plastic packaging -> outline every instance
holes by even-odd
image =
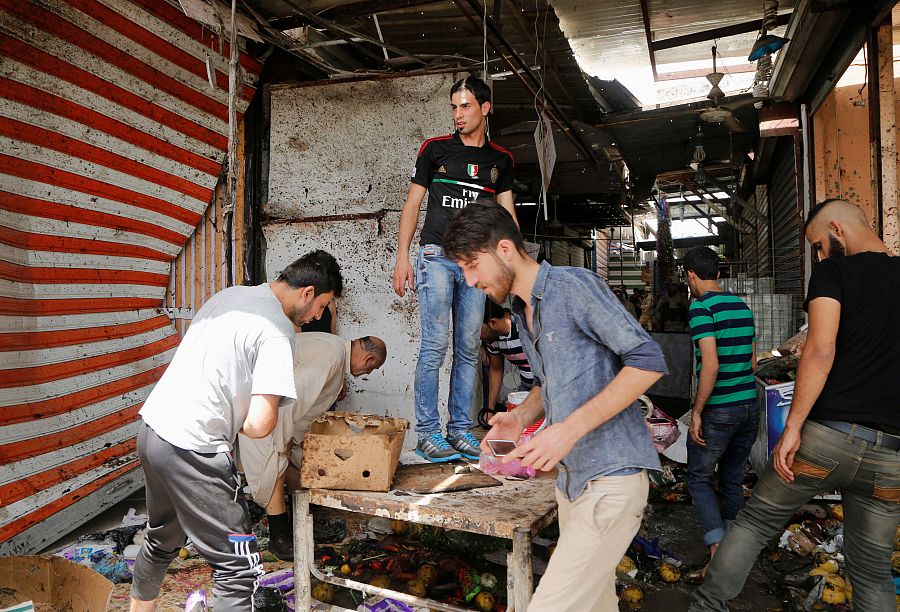
[[[479,461],[479,467],[484,474],[495,475],[520,476],[535,477],[536,471],[532,466],[523,466],[519,460],[513,460],[508,463],[502,463],[502,457],[497,457],[489,453],[482,452]],[[520,446],[524,444],[530,440],[532,436],[523,434],[516,443]]]

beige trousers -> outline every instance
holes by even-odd
[[[559,506],[560,539],[528,608],[528,612],[617,612],[619,608],[615,587],[615,569],[640,527],[643,511],[647,503],[649,484],[647,472],[643,471],[627,476],[603,477],[591,481],[583,493],[573,501],[569,501],[557,488],[556,495]]]

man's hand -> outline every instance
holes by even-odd
[[[491,428],[482,440],[480,446],[483,452],[493,455],[491,447],[487,444],[487,440],[510,440],[517,442],[523,431],[524,427],[518,415],[514,412],[501,412],[492,416],[489,420]]]
[[[564,423],[555,423],[541,431],[525,444],[516,448],[513,452],[503,458],[501,462],[506,463],[516,459],[526,466],[532,466],[537,470],[548,471],[554,468],[562,458],[568,454],[578,439]]]
[[[691,415],[690,428],[690,437],[698,446],[706,446],[706,443],[702,436],[702,420],[701,411],[693,410]]]
[[[398,296],[403,297],[407,287],[414,290],[414,279],[413,270],[408,258],[400,256],[398,259],[394,269],[392,282],[394,291]]]
[[[794,482],[794,474],[791,469],[793,464],[794,457],[800,445],[801,439],[799,430],[791,427],[786,427],[779,440],[773,452],[774,467],[780,478],[787,482]]]
[[[345,376],[344,381],[337,397],[335,401],[341,401],[347,397],[348,391],[348,383]]]

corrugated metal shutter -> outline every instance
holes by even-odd
[[[218,38],[163,0],[0,0],[0,293],[0,554],[22,554],[36,549],[143,484],[134,442],[138,409],[171,358],[180,337],[161,308],[170,278],[170,265],[198,224],[212,199],[227,144],[227,62],[218,52]],[[244,88],[241,110],[245,108],[262,65],[244,53],[242,63],[249,86]],[[215,92],[207,81],[206,57],[215,64]]]
[[[771,168],[768,189],[768,198],[771,211],[772,253],[772,264],[775,281],[775,293],[789,294],[794,296],[794,316],[799,317],[803,292],[803,272],[801,234],[802,220],[798,205],[798,195],[795,171],[795,159],[794,142],[792,137],[782,137],[777,144]]]
[[[771,275],[771,246],[769,226],[768,223],[764,223],[757,220],[755,237],[756,247],[756,256],[755,269],[751,271],[753,277],[766,277]],[[755,191],[755,206],[762,214],[766,220],[769,216],[769,204],[768,185],[757,185]]]

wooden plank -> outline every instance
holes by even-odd
[[[173,306],[177,309],[183,308],[184,300],[183,294],[184,290],[184,285],[183,281],[184,277],[184,248],[177,256],[173,263],[174,285],[174,295]],[[183,336],[185,330],[183,320],[179,318],[175,318],[175,326],[179,334]]]
[[[222,214],[223,196],[224,190],[221,182],[216,190],[215,209],[215,235],[214,254],[215,260],[214,264],[215,278],[215,291],[219,291],[226,286],[223,274],[224,253],[223,246],[223,218]]]
[[[513,536],[513,548],[510,561],[509,572],[512,576],[513,588],[513,610],[520,612],[525,612],[531,599],[534,590],[533,585],[532,534],[530,529],[520,527],[515,529]]]
[[[394,493],[364,492],[310,489],[310,503],[354,512],[358,512],[464,531],[512,539],[516,528],[525,527],[535,533],[555,519],[557,506],[554,493],[554,478],[543,474],[536,478],[524,481],[502,481],[502,486],[433,496],[401,495]]]
[[[194,314],[198,312],[204,301],[203,286],[203,253],[202,228],[202,222],[195,231],[192,238],[193,244],[192,274],[193,284],[193,290],[191,306]]]
[[[230,284],[243,285],[245,280],[244,256],[248,246],[245,242],[245,228],[246,210],[244,198],[245,188],[244,156],[245,150],[245,131],[242,121],[238,127],[237,162],[238,175],[232,227],[233,261],[233,271],[234,276]]]
[[[216,228],[213,223],[213,219],[215,214],[216,200],[215,195],[212,201],[204,216],[204,249],[205,253],[204,264],[204,270],[205,274],[204,282],[206,299],[209,299],[216,291],[214,284],[215,280],[215,269],[216,253],[214,249],[214,236],[216,232]]]
[[[889,13],[884,22],[879,26],[877,34],[880,123],[880,136],[881,176],[882,216],[881,220],[882,236],[886,246],[895,255],[900,255],[900,199],[898,199],[898,159],[896,118],[897,118],[893,59],[891,14]]]
[[[295,610],[309,610],[311,602],[311,582],[309,568],[314,561],[314,544],[311,517],[309,513],[310,496],[308,490],[301,490],[293,492],[293,543],[295,560],[294,571],[294,578]]]

